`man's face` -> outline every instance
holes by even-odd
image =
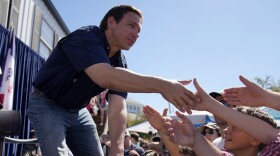
[[[113,47],[118,49],[129,50],[134,44],[139,36],[139,35],[141,28],[141,18],[136,14],[131,12],[127,12],[129,13],[124,14],[122,18],[119,22],[119,23],[116,22],[113,17],[110,17],[108,20],[108,29],[112,30],[111,31],[111,37],[113,37],[109,40],[111,48]]]
[[[124,143],[124,148],[127,149],[129,148],[131,144],[130,137],[126,135],[125,134]]]

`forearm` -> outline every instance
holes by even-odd
[[[122,68],[113,68],[113,72],[110,72],[109,76],[107,78],[109,79],[104,79],[104,83],[108,89],[109,88],[114,89],[120,91],[138,92],[153,93],[160,93],[160,87],[164,86],[168,82],[167,81],[161,78],[154,77],[142,75],[133,72]]]
[[[119,91],[134,92],[156,93],[160,93],[161,88],[162,86],[166,86],[166,83],[170,83],[168,81],[161,78],[149,76],[142,75],[138,74],[126,69],[122,68],[112,67],[106,64],[102,63],[98,64],[88,67],[85,71],[93,81],[103,88],[107,88]]]
[[[267,101],[266,106],[280,111],[280,93],[277,92],[267,91],[268,93],[267,99],[268,103]]]
[[[243,113],[222,105],[216,101],[213,100],[210,108],[208,111],[221,118],[242,130],[258,139],[262,142],[265,143],[269,143],[275,139],[278,133],[277,129],[275,129],[270,125],[264,121],[261,120],[257,118]],[[248,124],[251,125],[255,125],[253,126],[248,126]],[[265,131],[262,130],[266,129],[265,130]]]
[[[110,95],[109,98],[109,103],[108,118],[109,136],[110,134],[111,146],[110,153],[114,155],[123,155],[124,151],[124,138],[125,130],[126,126],[127,116],[126,104],[123,98],[116,95]],[[120,101],[121,99],[121,103]]]
[[[191,147],[197,155],[202,156],[210,156],[208,155],[215,156],[221,156],[222,154],[220,150],[211,142],[209,141],[204,137],[201,134],[197,133],[195,134],[194,145],[192,146]]]

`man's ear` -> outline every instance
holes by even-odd
[[[107,22],[108,27],[113,26],[116,22],[113,16],[109,16],[111,17],[108,17]]]

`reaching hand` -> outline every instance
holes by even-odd
[[[198,96],[200,100],[201,101],[197,103],[197,110],[204,110],[209,111],[209,109],[211,109],[213,104],[217,103],[218,102],[214,99],[204,91],[198,83],[196,79],[194,79],[193,83],[197,91],[196,94],[196,96]]]
[[[190,80],[188,81],[169,81],[168,85],[163,87],[163,89],[161,92],[162,96],[168,101],[172,103],[176,108],[182,112],[186,112],[185,111],[190,114],[192,113],[191,110],[191,109],[195,109],[196,104],[195,106],[196,101],[198,101],[197,97],[190,91],[183,86],[188,84],[192,81]]]
[[[261,106],[265,106],[266,102],[266,98],[267,92],[266,90],[260,87],[254,83],[248,80],[242,76],[239,76],[240,81],[246,86],[244,87],[238,87],[226,89],[225,88],[223,96],[225,101],[232,105],[238,105],[255,106],[253,107]]]
[[[162,120],[165,121],[165,130],[167,130],[170,137],[170,140],[176,144],[187,146],[193,146],[194,144],[195,135],[198,133],[194,127],[192,123],[188,118],[184,116],[184,114],[178,111],[176,111],[176,115],[179,117],[180,121],[175,119],[170,122],[171,121],[167,122],[164,119]]]
[[[168,109],[166,107],[164,110],[162,115],[151,107],[147,105],[145,107],[144,105],[143,111],[145,115],[146,118],[153,128],[154,127],[158,132],[162,130],[163,130],[164,123],[162,122],[161,117],[166,117]]]

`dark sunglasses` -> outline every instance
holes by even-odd
[[[222,101],[218,101],[220,102],[225,106],[230,107],[230,105],[224,100],[220,100]]]
[[[210,134],[211,135],[215,133],[213,132],[217,130],[206,128],[208,129],[204,129],[202,133],[205,137],[206,134]]]

